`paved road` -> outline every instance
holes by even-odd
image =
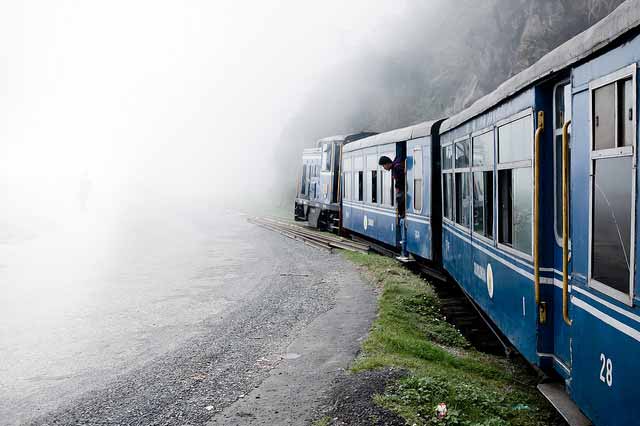
[[[330,255],[254,226],[232,214],[216,213],[215,218],[189,218],[152,215],[116,223],[119,232],[93,233],[94,223],[29,241],[0,244],[0,282],[7,283],[0,306],[0,424],[196,425],[201,424],[306,424],[336,374],[349,365],[374,316],[375,296],[350,265],[338,255]]]

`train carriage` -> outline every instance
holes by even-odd
[[[340,162],[343,146],[354,141],[373,135],[373,132],[361,132],[355,134],[326,137],[318,140],[316,148],[305,149],[303,153],[303,163],[294,206],[294,219],[302,221],[308,221],[312,226],[324,229],[337,230],[339,225],[340,193],[339,179],[340,173]]]
[[[296,198],[294,204],[294,218],[297,220],[307,220],[309,209],[315,207],[320,207],[320,191],[319,180],[322,148],[308,148],[303,151],[302,160],[301,176],[298,182]]]
[[[386,156],[392,159],[397,157],[406,159],[406,165],[411,183],[405,192],[411,206],[407,211],[405,221],[410,224],[411,238],[404,237],[424,257],[429,259],[433,257],[432,246],[431,210],[432,178],[423,179],[423,172],[432,170],[431,149],[437,145],[437,136],[432,139],[432,131],[437,135],[437,129],[441,121],[432,121],[380,134],[363,139],[345,146],[342,162],[344,195],[342,202],[342,224],[343,228],[399,249],[403,240],[403,230],[397,209],[391,172],[387,172],[378,164],[380,156]],[[417,184],[419,190],[417,197],[414,189]],[[420,167],[419,173],[415,175],[416,166]]]
[[[639,425],[640,411],[636,402],[640,370],[635,361],[640,357],[640,311],[635,287],[637,198],[637,65],[640,58],[640,1],[628,1],[594,27],[567,42],[466,110],[443,122],[441,132],[443,240],[443,265],[529,361],[562,378],[566,391],[595,425]],[[554,385],[541,385],[543,393],[553,394]]]
[[[392,159],[397,156],[404,157],[406,150],[406,140],[411,138],[411,128],[403,128],[365,138],[345,146],[342,161],[342,182],[344,189],[342,201],[342,228],[376,240],[394,248],[399,247],[400,241],[400,232],[394,194],[394,190],[391,173],[386,173],[378,163],[380,156],[385,155]]]

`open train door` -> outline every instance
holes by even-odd
[[[571,306],[570,291],[570,279],[572,267],[570,218],[572,210],[570,192],[571,168],[570,144],[572,107],[572,87],[569,78],[545,83],[537,88],[539,108],[536,136],[536,190],[534,226],[537,239],[534,250],[536,268],[536,297],[538,304],[538,336],[537,349],[541,367],[554,379],[538,386],[540,390],[571,425],[591,424],[571,399],[569,386],[572,380],[572,351],[573,333],[570,317]]]

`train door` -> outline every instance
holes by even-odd
[[[575,143],[572,152],[571,212],[572,250],[570,319],[572,343],[571,394],[595,424],[610,425],[637,424],[640,346],[640,311],[635,294],[637,262],[635,251],[639,239],[636,231],[637,211],[637,102],[637,64],[624,65],[624,54],[613,57],[603,57],[574,71],[572,124]],[[631,52],[636,58],[639,45]]]
[[[570,146],[572,103],[571,83],[567,80],[553,86],[553,113],[552,120],[547,120],[548,124],[552,124],[553,146],[553,224],[553,267],[546,270],[544,275],[547,286],[546,293],[550,295],[550,309],[549,318],[553,331],[553,362],[555,370],[567,379],[571,373],[571,329],[567,321],[570,301],[569,296],[569,286],[565,294],[563,287],[564,256],[566,250],[566,258],[567,280],[571,273],[571,223],[569,219],[571,214],[571,199],[569,194],[571,170],[570,159]],[[565,188],[567,199],[563,199]],[[562,168],[566,161],[566,171]]]

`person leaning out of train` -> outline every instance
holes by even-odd
[[[404,192],[405,188],[405,170],[404,159],[398,156],[392,161],[388,156],[381,156],[379,160],[379,165],[383,167],[387,171],[391,171],[394,182],[396,201],[396,205],[398,209],[398,215],[404,218],[405,196]]]

